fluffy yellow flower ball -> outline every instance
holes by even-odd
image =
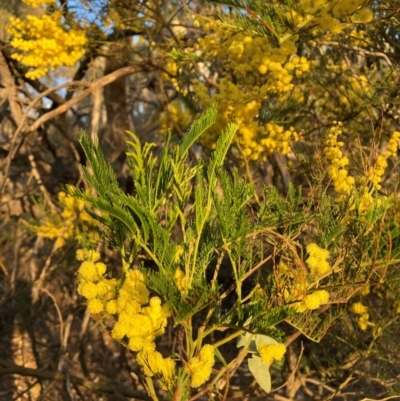
[[[175,362],[170,358],[163,358],[161,353],[155,350],[154,344],[150,344],[137,354],[137,362],[142,368],[146,376],[151,377],[157,374],[160,378],[164,388],[167,389],[171,388],[173,384],[173,380],[175,369]]]
[[[98,282],[101,278],[94,262],[90,261],[83,261],[78,271],[80,278],[86,281],[94,282]]]
[[[185,274],[181,269],[177,269],[174,276],[177,287],[181,294],[185,294],[187,291],[187,282]]]
[[[203,346],[199,353],[199,355],[190,359],[186,366],[186,370],[190,373],[191,377],[191,387],[196,388],[200,386],[206,382],[209,378],[211,374],[214,363],[214,353],[215,351],[212,345],[207,344]]]
[[[281,361],[286,351],[286,347],[283,343],[279,343],[277,344],[262,344],[258,347],[258,351],[260,355],[261,359],[264,364],[270,365],[275,361]]]
[[[354,313],[358,315],[362,315],[368,312],[368,307],[364,305],[360,302],[356,302],[351,305],[350,310]]]
[[[323,290],[319,291],[317,291],[311,294],[307,295],[304,301],[304,303],[307,309],[311,310],[318,309],[322,304],[326,304],[327,303],[329,299],[329,295],[327,291]]]
[[[296,309],[299,313],[303,312],[307,310],[313,310],[317,309],[322,305],[328,303],[329,299],[329,293],[325,290],[320,290],[310,294],[309,294],[305,297],[303,301],[299,302],[294,305]]]
[[[97,314],[103,312],[104,308],[104,306],[103,302],[96,298],[89,300],[88,304],[88,308],[91,314]]]
[[[24,3],[31,6],[35,7],[39,7],[43,5],[48,5],[52,4],[56,2],[55,0],[23,0],[23,4]]]
[[[100,253],[94,250],[79,249],[78,251],[77,249],[76,256],[77,260],[80,261],[89,260],[93,262],[97,262],[100,258]]]
[[[312,274],[316,276],[321,276],[326,274],[331,271],[331,267],[327,260],[329,257],[329,251],[325,249],[321,248],[315,243],[311,243],[305,247],[310,256],[306,259],[306,263],[310,269]]]

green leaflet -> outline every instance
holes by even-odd
[[[248,366],[250,371],[253,375],[257,382],[264,391],[268,393],[271,391],[271,378],[269,370],[269,366],[263,363],[258,353],[258,349],[261,344],[269,345],[270,344],[277,344],[278,342],[274,339],[268,336],[264,335],[253,335],[249,333],[245,333],[245,334],[239,337],[237,344],[237,348],[248,346],[248,350],[253,354],[252,357],[248,358]]]

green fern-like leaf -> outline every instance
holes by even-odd
[[[189,130],[185,135],[179,147],[178,154],[178,158],[177,162],[182,163],[186,157],[188,152],[191,147],[206,130],[214,124],[217,118],[217,105],[213,104],[201,117],[194,122]]]
[[[217,178],[216,174],[216,170],[222,167],[223,163],[225,159],[230,146],[238,128],[239,122],[235,124],[232,123],[228,125],[227,129],[222,133],[217,142],[215,150],[212,155],[210,161],[207,171],[208,182],[211,188],[215,188]]]

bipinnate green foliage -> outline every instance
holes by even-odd
[[[160,297],[170,308],[174,326],[183,326],[190,356],[209,335],[216,330],[230,329],[227,340],[217,343],[217,347],[240,335],[271,336],[273,341],[282,340],[284,333],[281,323],[286,322],[314,341],[319,341],[333,323],[344,312],[342,308],[331,305],[345,303],[359,290],[367,285],[382,282],[389,267],[397,262],[400,251],[400,230],[394,218],[394,199],[377,197],[375,203],[366,210],[359,207],[360,194],[356,190],[346,199],[328,195],[322,181],[313,182],[311,195],[305,200],[301,190],[290,186],[286,198],[282,197],[275,188],[266,188],[256,196],[254,185],[239,175],[235,168],[231,172],[224,168],[224,162],[239,123],[230,124],[221,135],[209,160],[190,160],[189,153],[191,146],[217,120],[216,106],[213,106],[194,123],[179,145],[171,146],[169,133],[159,159],[152,153],[154,144],[142,145],[136,136],[130,132],[128,157],[135,191],[129,195],[119,188],[115,174],[103,155],[98,144],[82,133],[80,140],[88,161],[88,166],[83,168],[84,175],[94,193],[68,187],[69,194],[85,201],[90,214],[103,224],[102,239],[122,256],[123,272],[138,268],[143,274],[146,286]],[[249,367],[265,390],[270,390],[269,366],[263,365],[258,355],[252,355]],[[193,333],[194,317],[201,322],[199,332]],[[324,271],[315,261],[325,263]]]
[[[291,36],[300,34],[308,29],[311,22],[315,16],[319,16],[322,11],[331,5],[329,0],[322,4],[314,10],[313,14],[307,16],[307,13],[301,3],[293,0],[273,1],[268,2],[261,0],[208,0],[208,2],[230,7],[230,13],[216,13],[216,17],[220,20],[222,25],[229,29],[248,32],[254,34],[267,37],[276,45],[280,45]],[[293,17],[295,15],[301,15],[304,19],[299,23]]]

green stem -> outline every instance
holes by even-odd
[[[217,342],[212,345],[216,348],[217,348],[222,345],[241,335],[244,331],[242,330],[238,330],[238,331],[232,334],[224,339]]]
[[[199,332],[199,334],[196,340],[193,343],[195,348],[197,346],[199,342],[200,342],[206,337],[218,328],[218,326],[212,326],[212,327],[205,331],[201,332]]]
[[[146,376],[146,381],[148,393],[150,397],[151,397],[153,401],[159,401],[159,400],[156,394],[153,382],[151,378]]]

